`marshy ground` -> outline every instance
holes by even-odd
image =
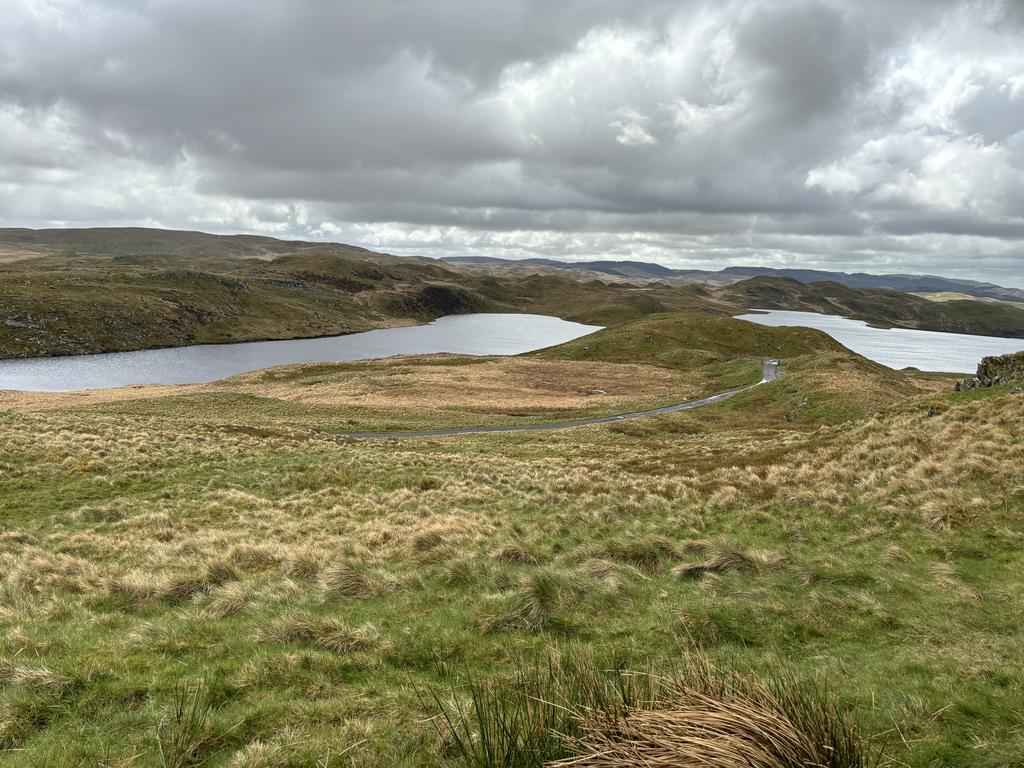
[[[750,376],[758,360],[713,360],[695,377],[665,361],[573,360],[581,348],[515,360],[423,359],[277,369],[206,386],[56,395],[0,394],[0,740],[4,765],[410,766],[461,765],[462,756],[431,717],[467,704],[471,682],[508,680],[523,663],[582,654],[609,668],[672,672],[697,648],[714,664],[761,680],[784,672],[828,686],[863,734],[877,735],[894,765],[1014,765],[1024,753],[1024,401],[1005,387],[954,394],[945,378],[888,373],[823,343],[792,357],[787,378],[707,409],[621,425],[556,432],[359,443],[330,435],[331,427],[526,419],[685,399]],[[767,335],[773,345],[819,338]]]

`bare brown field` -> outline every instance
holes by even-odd
[[[488,408],[521,410],[578,409],[629,404],[641,400],[677,398],[681,401],[701,394],[702,378],[654,366],[576,361],[553,361],[522,358],[491,358],[468,360],[444,355],[334,364],[292,365],[249,373],[204,385],[152,385],[58,393],[0,391],[0,409],[37,411],[185,395],[234,393],[319,405],[383,408]]]

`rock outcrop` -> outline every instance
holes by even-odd
[[[967,378],[957,382],[955,386],[956,391],[966,391],[979,387],[989,387],[1011,382],[1024,381],[1024,351],[1005,355],[985,357],[979,363],[976,376]]]

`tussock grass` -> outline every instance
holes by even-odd
[[[378,630],[373,624],[365,624],[359,627],[353,627],[341,619],[319,617],[306,613],[285,616],[257,630],[255,638],[257,642],[298,643],[308,643],[339,654],[346,654],[374,649],[380,650],[387,645]]]
[[[599,557],[629,565],[648,573],[657,572],[662,566],[665,560],[678,557],[679,553],[676,547],[664,537],[644,540],[626,541],[612,541],[599,547],[596,553]]]
[[[576,570],[584,576],[600,580],[605,580],[611,578],[619,578],[643,580],[649,580],[649,576],[645,574],[637,567],[605,559],[587,559],[578,564]]]
[[[228,764],[229,768],[280,768],[285,765],[288,758],[286,750],[279,744],[257,740],[248,744],[234,754]]]
[[[105,585],[105,596],[129,610],[137,608],[157,598],[161,592],[162,584],[154,578],[152,574],[138,571],[130,571],[119,576],[110,578]]]
[[[593,656],[577,649],[551,660],[545,665],[520,665],[513,680],[471,684],[447,699],[434,692],[435,726],[463,764],[474,768],[523,767],[652,768],[682,766],[722,768],[745,765],[761,768],[857,768],[878,765],[881,753],[834,697],[820,687],[783,674],[767,681],[715,668],[706,657],[690,653],[680,668],[667,675],[632,672],[598,663]]]
[[[920,404],[898,405],[871,417],[829,411],[826,399],[796,409],[797,394],[815,393],[794,362],[791,390],[758,388],[763,408],[739,401],[680,417],[701,430],[652,429],[641,436],[597,429],[537,435],[483,435],[468,439],[350,443],[324,434],[341,411],[291,409],[255,398],[131,393],[131,399],[65,403],[58,410],[0,412],[0,658],[8,661],[0,688],[0,743],[12,768],[161,764],[155,725],[168,714],[182,670],[204,682],[210,717],[194,761],[212,768],[242,759],[249,744],[253,763],[282,744],[284,765],[311,765],[325,759],[362,766],[442,766],[458,760],[419,718],[413,688],[455,686],[459,706],[473,706],[455,679],[462,673],[507,681],[511,657],[542,658],[580,645],[608,660],[607,668],[676,670],[679,642],[697,644],[717,663],[769,680],[784,659],[803,675],[819,672],[833,680],[869,732],[892,731],[894,757],[909,765],[1012,764],[1024,750],[1017,714],[1024,709],[1018,672],[1007,660],[1024,656],[1024,549],[1020,523],[1024,498],[1024,432],[1019,398],[1000,391],[932,395],[940,414],[926,418]],[[71,682],[48,685],[44,674],[9,680],[13,666],[47,670]],[[879,408],[884,391],[868,388],[852,409]],[[494,554],[510,542],[542,562]],[[583,722],[559,720],[584,745]],[[854,386],[836,374],[830,393]],[[672,567],[694,565],[689,579],[673,574]],[[798,411],[795,422],[780,417],[777,407]],[[593,713],[568,696],[576,715]],[[422,420],[456,417],[423,412]]]
[[[458,557],[445,564],[441,579],[446,586],[458,588],[470,586],[481,582],[486,579],[489,574],[488,566],[478,559],[467,557]]]
[[[518,587],[500,599],[498,609],[480,621],[480,630],[486,634],[498,631],[522,631],[535,632],[561,628],[565,623],[565,614],[574,607],[587,591],[587,584],[572,574],[549,568],[532,572],[524,576]]]
[[[789,559],[786,555],[770,552],[748,549],[735,542],[725,539],[719,539],[705,542],[701,548],[704,559],[694,562],[681,564],[672,569],[673,575],[683,578],[697,578],[712,574],[718,574],[734,571],[754,575],[761,575],[781,568],[789,563]]]
[[[301,762],[301,743],[305,740],[299,732],[289,728],[269,739],[255,739],[234,752],[227,764],[227,768],[287,768]],[[321,765],[330,759],[319,759]]]
[[[330,599],[336,599],[340,598],[361,600],[371,598],[377,594],[379,586],[364,567],[348,562],[336,562],[329,565],[322,571],[321,582],[325,598]]]
[[[891,563],[904,562],[911,562],[913,559],[911,555],[902,548],[897,545],[888,546],[883,554],[883,559],[887,562]]]
[[[308,551],[300,551],[292,555],[287,562],[285,570],[287,574],[293,578],[310,581],[316,580],[323,566],[322,559],[317,553]]]
[[[232,563],[215,560],[206,564],[203,578],[210,586],[219,586],[230,582],[237,581],[242,577],[237,568]]]
[[[233,582],[221,586],[214,591],[206,608],[215,618],[222,619],[241,612],[247,608],[252,600],[253,596],[251,587],[241,582]]]
[[[38,692],[48,691],[59,692],[72,684],[71,678],[56,672],[44,665],[22,664],[3,662],[0,666],[0,681],[12,685]]]
[[[192,685],[181,684],[175,690],[172,704],[160,717],[155,729],[160,768],[192,768],[204,762],[203,753],[213,740],[210,723],[211,707],[206,689],[202,684]]]
[[[186,601],[200,594],[208,592],[212,585],[203,577],[183,575],[171,578],[161,592],[161,596],[168,601],[174,603]]]
[[[494,552],[493,556],[495,560],[502,563],[530,565],[540,565],[539,558],[522,546],[515,543],[507,543]]]
[[[234,547],[228,554],[230,564],[245,571],[253,571],[257,572],[275,568],[281,563],[280,553],[267,546],[246,544]]]

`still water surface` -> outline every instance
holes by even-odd
[[[854,352],[894,369],[914,367],[924,371],[936,371],[973,373],[982,357],[1024,350],[1024,339],[1015,339],[896,328],[882,329],[869,327],[864,321],[810,312],[774,310],[755,310],[750,314],[739,315],[740,319],[771,326],[800,326],[814,328],[825,332]]]
[[[473,355],[513,355],[563,343],[598,330],[600,326],[585,325],[543,315],[489,313],[446,316],[426,325],[378,330],[326,338],[209,345],[90,355],[0,361],[0,390],[63,391],[142,384],[174,384],[203,383],[257,369],[285,364],[382,358],[394,355],[449,353]]]

